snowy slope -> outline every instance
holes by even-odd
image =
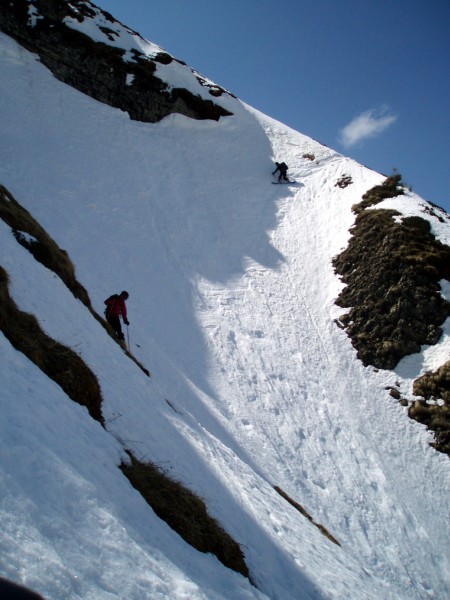
[[[49,598],[141,598],[402,599],[445,598],[450,586],[448,505],[449,459],[430,448],[431,437],[384,389],[398,381],[404,395],[411,394],[412,380],[427,368],[436,368],[449,357],[450,324],[439,344],[401,362],[394,372],[363,368],[346,334],[333,323],[341,311],[333,304],[342,286],[331,268],[331,258],[345,246],[354,217],[350,206],[383,177],[227,96],[219,100],[235,116],[201,123],[175,114],[154,125],[130,121],[126,113],[98,103],[57,81],[36,59],[9,38],[1,35],[0,145],[0,180],[70,256],[99,313],[108,294],[128,289],[131,351],[153,372],[150,381],[124,354],[54,274],[37,263],[0,220],[0,263],[11,276],[10,292],[20,309],[36,315],[47,334],[75,349],[97,375],[103,392],[106,431],[1,337],[2,422],[0,575],[26,583]],[[255,587],[212,557],[197,553],[155,516],[117,468],[126,448],[163,466],[206,500],[209,511],[242,546]],[[429,219],[439,239],[450,244],[450,228],[421,212],[421,199],[412,194],[384,203]],[[274,491],[275,484],[287,492],[341,543],[337,547]],[[272,186],[270,172],[276,159],[286,160],[297,186]],[[342,174],[352,175],[354,184],[343,190],[334,185]],[[317,156],[313,163],[301,157],[307,152]]]

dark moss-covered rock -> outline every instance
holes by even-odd
[[[399,196],[404,194],[404,188],[402,182],[402,178],[399,173],[395,173],[385,179],[382,184],[375,186],[366,192],[362,197],[362,202],[361,202],[353,207],[354,212],[358,214],[367,208],[376,205],[386,199]]]
[[[434,372],[427,372],[415,381],[413,387],[413,393],[422,398],[417,400],[410,406],[409,413],[410,417],[424,424],[435,433],[435,441],[432,445],[439,451],[450,455],[450,360]]]
[[[364,364],[380,368],[393,369],[402,357],[420,351],[421,345],[437,344],[442,332],[441,326],[450,313],[450,303],[440,295],[440,279],[450,280],[450,248],[435,239],[428,221],[419,217],[400,218],[400,214],[394,210],[378,209],[365,210],[367,206],[376,204],[386,192],[390,198],[402,181],[396,176],[389,184],[378,186],[366,194],[362,203],[356,207],[357,218],[351,231],[352,235],[347,249],[334,259],[333,264],[346,286],[337,299],[338,306],[351,309],[340,320]]]

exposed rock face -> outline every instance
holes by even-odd
[[[340,320],[364,364],[392,370],[403,356],[421,351],[421,345],[437,344],[442,332],[441,326],[450,313],[450,303],[441,296],[439,280],[450,279],[450,248],[435,239],[428,221],[419,217],[396,219],[400,214],[393,210],[379,209],[365,210],[383,199],[401,194],[400,176],[393,176],[363,196],[364,200],[354,208],[357,216],[348,248],[333,260],[334,267],[346,285],[337,301],[337,305],[351,309]]]
[[[162,51],[150,58],[136,49],[131,49],[131,57],[125,59],[126,51],[117,40],[118,27],[129,34],[138,35],[114,20],[112,16],[98,8],[87,0],[74,0],[70,2],[63,0],[11,0],[0,4],[0,29],[12,37],[27,49],[39,55],[41,61],[51,70],[55,77],[97,100],[128,112],[132,119],[148,122],[156,122],[171,113],[179,113],[195,119],[217,119],[232,114],[211,100],[206,100],[183,88],[168,89],[168,85],[155,75],[157,63],[169,64],[175,59]],[[112,41],[112,45],[97,41],[68,24],[72,19],[82,24],[85,19],[92,19],[100,14],[103,22],[111,24],[111,28],[103,25],[99,28],[106,39]],[[219,96],[225,91],[193,74],[192,77],[206,87],[212,96]]]

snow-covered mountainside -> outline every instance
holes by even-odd
[[[154,123],[132,120],[126,111],[98,101],[55,78],[39,58],[2,32],[0,36],[0,153],[1,215],[20,203],[73,263],[77,280],[88,293],[92,310],[75,295],[53,268],[42,265],[29,250],[35,240],[0,218],[0,404],[0,577],[26,585],[50,600],[71,599],[302,599],[403,600],[445,599],[450,588],[450,537],[448,524],[450,465],[447,454],[434,450],[435,433],[409,417],[409,409],[421,400],[413,390],[418,377],[444,368],[450,358],[450,320],[441,323],[437,342],[401,359],[393,368],[379,368],[360,360],[344,316],[350,311],[335,304],[345,287],[332,262],[348,247],[363,194],[387,179],[251,108],[225,92],[213,99],[229,116],[199,120],[174,112]],[[227,568],[214,555],[197,551],[156,515],[118,467],[130,462],[129,453],[143,461],[150,461],[204,499],[208,512],[241,547],[250,577]],[[98,380],[102,398],[100,423],[40,368],[43,350],[25,353],[13,345],[15,319],[24,319],[33,314],[47,338],[74,351]],[[438,242],[450,246],[449,216],[406,189],[402,193],[363,210],[383,210],[396,225],[413,216],[426,220]],[[106,297],[124,289],[129,290],[127,343],[137,365],[106,332],[93,313],[102,314]],[[155,73],[173,89],[180,86],[180,62],[157,65]],[[293,185],[272,185],[271,172],[279,159],[288,163]],[[445,410],[449,403],[444,394],[422,403]],[[199,79],[188,67],[183,73],[192,94]],[[94,36],[92,19],[76,23],[84,34]],[[450,282],[440,279],[439,297],[450,299]],[[28,2],[33,27],[41,2]],[[7,290],[18,311],[6,312]],[[129,50],[129,44],[114,35],[114,45]],[[440,273],[437,261],[430,277]]]

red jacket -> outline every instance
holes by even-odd
[[[119,318],[121,314],[125,322],[127,319],[127,311],[126,307],[125,300],[115,293],[103,302],[107,305],[106,312],[106,318],[113,317]]]

